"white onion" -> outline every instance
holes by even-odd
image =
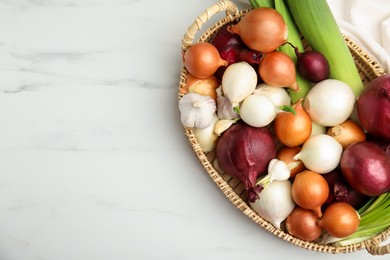
[[[253,94],[245,98],[240,108],[240,116],[243,121],[249,125],[256,127],[262,127],[267,125],[273,121],[277,114],[277,110],[273,102],[268,97],[261,95]]]
[[[314,122],[324,126],[335,126],[345,121],[352,113],[355,102],[355,97],[354,93],[350,87],[342,81],[333,79],[328,79],[320,82],[313,86],[307,95],[304,101],[304,108]]]
[[[341,144],[332,137],[328,135],[324,134],[319,134],[310,137],[303,145],[301,151],[293,157],[296,160],[301,160],[307,169],[318,173],[323,174],[330,172],[336,168],[339,164],[343,150]]]
[[[276,107],[285,106],[290,106],[291,104],[291,99],[288,93],[285,88],[271,86],[265,83],[260,83],[257,87],[253,93],[263,95],[268,97],[272,100]]]
[[[241,101],[242,101],[248,96],[253,93],[256,87],[257,83],[257,74],[254,68],[246,62],[238,62],[234,63],[227,67],[222,77],[222,89],[223,93],[231,102],[233,107],[237,107]]]

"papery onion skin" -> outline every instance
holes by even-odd
[[[262,7],[253,9],[245,14],[238,23],[230,27],[231,32],[238,34],[246,45],[251,49],[265,53],[275,50],[280,46],[287,41],[288,30],[285,22],[283,18],[274,8]]]
[[[371,81],[364,89],[359,97],[357,101],[357,109],[359,118],[362,125],[365,130],[374,135],[385,139],[390,140],[390,74],[386,74]]]
[[[317,83],[328,78],[330,74],[329,64],[326,58],[322,53],[315,51],[307,51],[300,53],[296,47],[295,52],[297,56],[297,68],[298,72],[302,75],[302,77],[313,83]]]
[[[204,79],[200,79],[195,77],[189,73],[187,73],[186,78],[186,83],[184,87],[180,89],[180,93],[184,94],[189,93],[197,93],[201,95],[205,95],[209,96],[215,100],[213,101],[217,101],[217,94],[216,89],[219,87],[220,83],[218,79],[214,76],[209,77],[211,78]]]
[[[302,144],[309,138],[311,134],[312,126],[311,120],[308,114],[304,110],[302,106],[302,99],[300,99],[292,106],[296,112],[295,116],[292,112],[281,112],[277,114],[274,123],[275,134],[278,140],[285,145],[289,147],[293,147],[298,146]]]
[[[228,30],[228,25],[223,25],[218,31],[212,39],[211,42],[216,48],[220,51],[226,47],[227,46],[236,45],[240,46],[244,45],[239,35],[232,32]]]
[[[331,127],[327,130],[327,134],[331,136],[337,140],[342,146],[344,150],[351,144],[354,143],[361,141],[365,141],[366,139],[366,135],[364,131],[358,124],[351,120],[347,120],[342,123],[338,125]]]
[[[286,223],[286,228],[288,233],[296,237],[305,241],[313,241],[319,238],[322,234],[323,229],[317,225],[318,216],[311,210],[302,208],[297,205],[292,212],[287,218]]]
[[[205,79],[210,77],[216,72],[219,67],[228,65],[228,62],[222,59],[221,58],[219,53],[216,47],[210,43],[206,42],[199,42],[190,46],[184,54],[183,59],[184,65],[188,72],[194,76],[200,79]]]
[[[341,158],[340,167],[343,175],[351,187],[358,192],[368,196],[377,196],[390,191],[390,159],[380,147],[368,141],[364,141],[352,144],[351,144],[344,152]]]
[[[350,235],[354,233],[358,229],[360,221],[360,217],[356,210],[352,206],[347,203],[343,202],[335,202],[328,207],[324,212],[322,216],[318,221],[318,225],[327,231],[331,235],[337,238],[342,238]]]
[[[309,170],[305,170],[302,172],[297,174],[293,182],[292,189],[292,197],[296,204],[303,208],[308,209],[315,210],[320,218],[322,213],[321,211],[321,207],[327,199],[329,194],[329,188],[327,183],[324,177],[317,173]]]
[[[276,87],[287,87],[295,91],[299,91],[299,87],[296,81],[296,72],[295,65],[291,58],[286,54],[280,51],[274,51],[265,54],[261,60],[259,66],[259,74],[262,80],[269,85]]]
[[[258,128],[250,126],[241,121],[239,121],[227,130],[219,137],[216,148],[216,156],[218,160],[219,166],[223,171],[233,177],[239,178],[243,183],[248,191],[249,202],[254,202],[258,197],[258,193],[262,188],[256,185],[257,178],[265,173],[271,159],[275,158],[277,150],[276,149],[276,142],[269,129],[270,128],[264,127]]]

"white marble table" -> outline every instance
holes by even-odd
[[[344,255],[328,255],[301,249],[277,238],[258,227],[227,201],[196,160],[183,134],[179,119],[176,95],[180,66],[180,40],[188,25],[204,10],[213,4],[215,0],[168,0],[162,1],[116,0],[0,0],[0,260],[63,260],[184,259],[283,259],[367,259],[372,257],[365,251]]]

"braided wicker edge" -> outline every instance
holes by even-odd
[[[191,128],[184,128],[184,133],[194,153],[213,181],[236,208],[264,229],[276,236],[292,244],[308,250],[332,254],[349,253],[365,249],[372,255],[383,255],[390,252],[390,243],[386,246],[379,246],[383,242],[390,236],[390,227],[378,235],[359,243],[342,246],[325,245],[313,242],[304,241],[293,236],[280,229],[275,228],[272,224],[261,217],[241,198],[240,194],[235,191],[236,187],[232,187],[230,181],[223,177],[214,167],[210,161],[208,156],[203,152]],[[226,16],[212,25],[200,36],[197,42],[209,41],[221,27],[229,23],[238,22],[241,17],[250,10],[245,10],[238,12],[232,9],[230,0],[224,0],[217,3],[218,6],[212,6],[213,10],[210,14],[210,8],[200,15],[194,23],[197,28],[192,28],[189,34],[194,35],[211,17],[215,13],[226,10]],[[381,65],[351,39],[345,36],[343,37],[350,50],[365,85],[371,80],[385,73]],[[179,91],[186,85],[186,68],[183,66],[181,71],[179,84],[178,101],[184,95]],[[192,43],[193,37],[188,37],[188,33],[191,27],[190,26],[182,41],[182,54]]]

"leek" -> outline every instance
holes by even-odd
[[[352,56],[344,40],[339,28],[326,0],[286,0],[290,11],[299,30],[309,44],[313,49],[322,53],[328,60],[330,67],[330,78],[341,80],[350,86],[357,98],[363,90],[363,84],[360,77]]]

